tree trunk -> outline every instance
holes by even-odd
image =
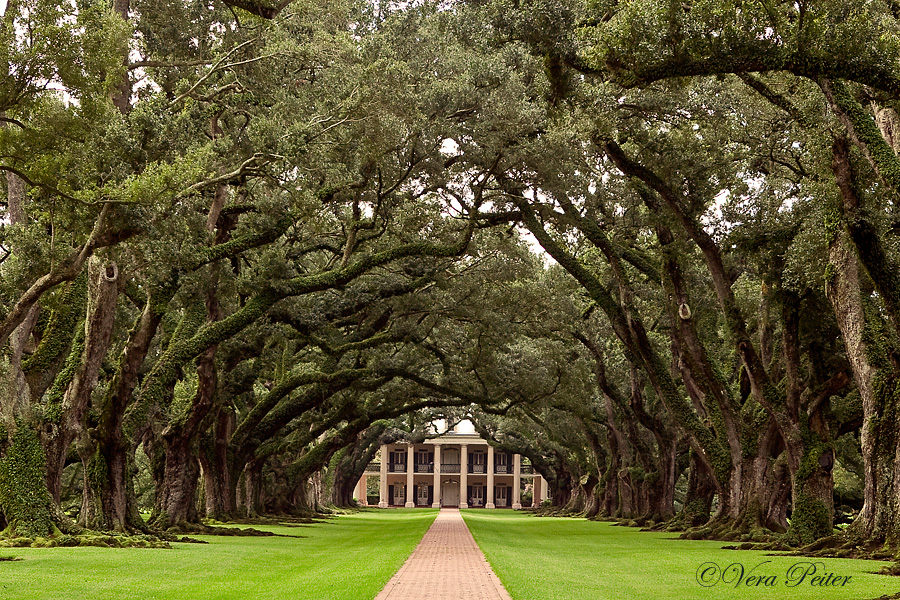
[[[596,476],[591,475],[582,487],[585,495],[585,505],[584,509],[585,517],[591,519],[595,518],[600,513],[601,507],[601,502],[600,489],[601,491],[600,481]]]
[[[73,348],[80,351],[77,356],[77,369],[62,398],[56,400],[53,393],[47,403],[48,409],[45,413],[50,413],[44,444],[47,457],[47,485],[55,502],[59,502],[62,472],[72,443],[82,434],[83,423],[90,404],[92,394],[97,385],[100,369],[111,343],[118,289],[118,270],[115,264],[102,264],[95,256],[88,260],[88,305],[83,344]],[[55,424],[52,419],[51,406],[60,413]]]
[[[575,489],[574,482],[572,475],[564,470],[558,470],[551,479],[545,477],[550,495],[551,505],[556,508],[563,508],[567,506],[572,499],[573,490]]]
[[[137,509],[133,493],[131,468],[133,461],[121,435],[116,435],[106,439],[92,441],[84,435],[78,445],[79,455],[82,461],[84,476],[82,506],[79,516],[79,525],[90,529],[126,532],[146,532],[147,528]]]
[[[52,534],[56,528],[54,521],[53,501],[47,489],[44,477],[46,465],[44,454],[39,438],[35,431],[21,422],[9,439],[9,444],[0,460],[0,509],[7,524],[9,534],[18,537],[45,537]]]
[[[779,532],[786,532],[788,528],[787,511],[791,501],[793,487],[791,475],[787,465],[783,442],[777,425],[771,417],[758,440],[756,456],[744,460],[744,480],[748,483],[744,495],[741,521],[752,527],[760,527]]]
[[[126,506],[131,495],[128,455],[131,444],[126,438],[124,417],[138,382],[140,368],[149,351],[154,337],[175,289],[172,285],[151,288],[144,308],[120,357],[117,371],[99,408],[100,415],[97,426],[86,433],[79,442],[79,455],[84,466],[85,481],[82,508],[79,518],[79,524],[92,529],[109,530],[147,529],[135,506]]]
[[[330,494],[330,501],[334,506],[341,507],[347,507],[356,505],[353,499],[355,490],[361,475],[352,463],[351,453],[347,452],[335,466]]]
[[[216,415],[214,426],[201,443],[202,449],[199,455],[203,478],[206,517],[218,520],[226,520],[234,517],[236,510],[236,485],[233,481],[232,470],[229,465],[228,442],[234,430],[235,420],[233,411],[229,408],[220,408]]]
[[[691,450],[690,464],[688,476],[688,485],[684,505],[682,510],[681,519],[684,526],[688,528],[702,525],[709,521],[711,515],[713,498],[717,490],[716,483],[705,462],[699,459],[696,451]]]
[[[265,512],[263,505],[262,474],[262,464],[255,462],[247,465],[244,470],[243,475],[243,492],[242,496],[243,506],[243,512],[245,512],[247,517],[257,517]]]
[[[900,496],[897,492],[897,484],[900,480],[900,438],[900,371],[897,366],[897,350],[891,345],[892,332],[886,331],[888,324],[873,310],[866,310],[860,288],[858,259],[851,248],[865,242],[865,236],[846,233],[841,223],[848,229],[853,229],[852,221],[857,218],[860,202],[856,193],[848,141],[839,137],[833,145],[833,169],[841,197],[838,207],[839,219],[834,219],[828,232],[830,236],[829,262],[826,272],[827,293],[835,313],[862,402],[863,420],[861,431],[861,450],[864,472],[863,508],[849,529],[850,535],[858,541],[895,546],[900,542]]]
[[[197,493],[199,481],[199,465],[191,440],[180,437],[165,439],[166,457],[164,475],[161,485],[157,491],[157,500],[150,523],[153,527],[164,529],[180,526],[187,523],[197,523],[199,519],[197,508]]]
[[[674,517],[674,500],[676,477],[676,440],[670,439],[657,438],[658,466],[657,475],[649,487],[648,517],[656,521],[663,521]]]

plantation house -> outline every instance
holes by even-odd
[[[381,460],[368,465],[358,484],[356,495],[361,505],[367,505],[366,494],[368,478],[377,475],[379,479],[379,507],[472,507],[520,509],[523,483],[532,489],[533,505],[538,506],[547,496],[545,480],[528,465],[522,465],[521,456],[497,451],[474,432],[467,432],[464,425],[418,444],[402,443],[387,444],[381,447]]]

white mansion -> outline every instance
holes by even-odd
[[[381,446],[381,463],[370,463],[358,484],[356,497],[361,505],[367,505],[366,494],[368,477],[379,476],[379,507],[400,506],[411,507],[445,507],[522,508],[521,495],[523,479],[532,486],[534,505],[539,507],[541,500],[548,498],[546,482],[530,465],[522,465],[520,455],[499,452],[476,434],[451,430],[435,438],[427,440],[420,444],[398,443]]]

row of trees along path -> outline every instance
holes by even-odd
[[[383,443],[423,440],[433,419],[469,418],[496,448],[525,456],[550,485],[556,510],[665,523],[690,535],[832,548],[832,552],[892,554],[898,543],[898,293],[897,227],[900,28],[892,6],[853,0],[767,6],[660,1],[557,3],[531,0],[511,9],[494,0],[390,6],[372,3],[222,0],[206,4],[128,0],[67,6],[11,0],[0,18],[0,169],[4,173],[0,268],[0,519],[6,537],[61,539],[96,530],[127,534],[199,529],[203,517],[221,520],[350,504],[356,482]],[[835,538],[833,526],[852,514],[852,524]]]

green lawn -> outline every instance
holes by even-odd
[[[14,562],[0,562],[0,599],[5,600],[127,600],[175,599],[194,600],[370,600],[377,594],[410,554],[436,516],[437,510],[372,510],[338,517],[327,522],[303,527],[257,527],[278,533],[305,537],[203,537],[209,544],[174,544],[174,550],[81,548],[21,549],[1,549],[0,554],[18,556],[25,560]]]
[[[469,529],[514,600],[656,600],[667,599],[714,600],[735,598],[776,599],[864,600],[900,591],[900,578],[875,575],[884,563],[842,559],[810,559],[781,556],[768,556],[763,552],[722,550],[722,542],[684,541],[671,534],[641,532],[636,529],[580,519],[542,518],[510,511],[463,510]],[[742,583],[736,587],[733,578],[738,568],[724,576],[731,584],[721,582],[705,588],[697,582],[698,570],[713,574],[704,563],[716,563],[722,570],[735,563],[743,565],[745,574]],[[801,581],[799,574],[810,567],[801,565],[795,573],[798,584],[788,588],[786,574],[791,566],[804,561],[817,561],[819,565]],[[813,578],[828,573],[842,577],[850,576],[850,581],[840,580],[844,585],[822,587],[811,585]],[[746,587],[751,575],[775,576],[758,586]],[[776,583],[773,588],[764,583]]]

